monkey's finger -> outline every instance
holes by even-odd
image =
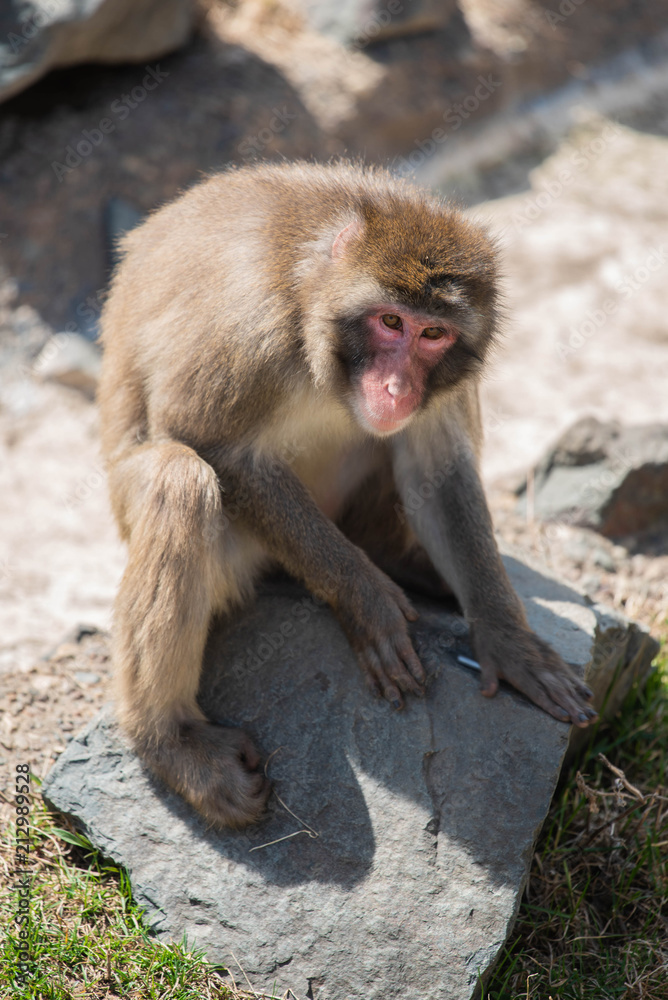
[[[412,622],[418,620],[419,614],[405,594],[399,587],[396,587],[396,600],[402,613],[407,620]]]
[[[255,771],[259,766],[261,762],[261,756],[249,738],[246,738],[239,747],[239,758],[251,771]]]
[[[424,697],[424,690],[423,685],[419,684],[404,664],[399,661],[390,669],[389,674],[392,679],[404,693],[409,693],[420,697]]]
[[[499,687],[498,673],[493,662],[486,658],[480,659],[481,676],[480,689],[482,694],[486,697],[492,697],[496,695]]]
[[[423,688],[414,675],[413,671],[424,674],[422,667],[416,655],[409,637],[405,633],[391,639],[385,639],[378,650],[382,671],[393,680],[404,693],[411,693],[421,697],[424,693]]]
[[[372,690],[381,695],[395,707],[399,709],[403,707],[403,699],[398,688],[387,675],[375,650],[368,648],[363,650],[359,654],[368,683]]]
[[[368,688],[375,698],[379,699],[382,695],[381,691],[376,678],[371,672],[365,669],[364,674],[365,682]]]
[[[402,665],[396,664],[392,673],[388,672],[379,662],[376,674],[376,678],[382,692],[383,697],[396,709],[403,709],[404,702],[400,688],[406,691],[411,689],[406,683],[406,678],[410,677],[408,673]],[[411,677],[411,682],[415,683]]]
[[[423,686],[426,681],[426,673],[421,662],[414,649],[409,638],[399,647],[399,654],[403,662],[416,682],[415,693],[421,696],[425,693]]]

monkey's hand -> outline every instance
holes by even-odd
[[[228,728],[204,721],[195,720],[181,724],[176,734],[157,741],[135,741],[137,751],[147,765],[171,787],[185,798],[212,826],[240,828],[261,818],[271,788],[260,767],[260,756],[247,734],[240,729]]]
[[[481,691],[488,698],[496,694],[500,678],[506,681],[555,718],[584,728],[597,719],[597,713],[589,703],[593,693],[550,646],[527,628],[517,624],[509,624],[499,628],[489,628],[479,621],[472,630],[473,646],[481,667],[482,677]]]
[[[353,649],[371,690],[376,694],[380,694],[399,710],[403,705],[402,694],[412,693],[421,697],[424,693],[425,672],[416,654],[409,636],[407,623],[418,618],[417,613],[401,589],[370,561],[365,561],[362,572],[356,575],[336,602],[335,611]]]

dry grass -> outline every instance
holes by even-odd
[[[613,728],[599,731],[582,760],[561,781],[537,847],[518,921],[484,996],[496,1000],[668,1000],[668,673],[665,662],[650,678],[645,691],[628,701]]]

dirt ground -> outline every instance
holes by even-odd
[[[499,234],[505,257],[506,316],[503,340],[482,391],[487,441],[483,470],[500,536],[537,554],[555,571],[665,636],[668,617],[668,534],[609,542],[592,532],[561,525],[549,538],[541,527],[518,516],[509,488],[566,426],[585,413],[626,423],[668,422],[668,325],[665,292],[668,276],[668,140],[595,120],[571,137],[532,176],[532,190],[477,207],[472,213]],[[95,404],[76,390],[40,380],[21,360],[50,334],[31,307],[13,308],[11,283],[5,283],[0,310],[0,698],[5,709],[0,727],[0,763],[28,761],[39,776],[109,694],[109,663],[94,630],[75,630],[81,623],[107,630],[125,556],[112,523],[99,453]]]

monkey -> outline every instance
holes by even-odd
[[[499,327],[499,252],[494,239],[450,204],[384,170],[343,161],[326,165],[303,162],[232,167],[207,178],[152,214],[126,237],[101,318],[103,363],[98,395],[112,509],[122,538],[128,543],[128,560],[114,606],[113,647],[118,719],[147,768],[183,797],[211,826],[239,828],[262,818],[270,790],[258,751],[245,732],[205,718],[197,700],[203,654],[212,619],[228,619],[251,600],[259,580],[278,567],[330,605],[372,690],[399,710],[407,696],[424,696],[426,675],[411,642],[409,626],[418,616],[404,588],[455,596],[470,626],[485,696],[494,696],[502,678],[555,718],[584,727],[596,718],[591,693],[551,647],[533,633],[499,555],[478,466],[482,439],[478,386]]]

